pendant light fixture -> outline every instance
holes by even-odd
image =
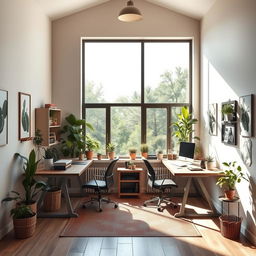
[[[132,0],[130,0],[127,2],[127,6],[120,11],[118,18],[121,21],[125,22],[129,22],[138,21],[142,19],[142,15],[138,8],[134,7],[134,4]]]

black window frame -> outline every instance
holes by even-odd
[[[171,118],[172,108],[179,107],[188,106],[191,112],[192,110],[192,106],[193,70],[193,64],[192,66],[193,58],[192,50],[193,40],[191,39],[177,39],[159,40],[149,39],[145,40],[133,39],[116,40],[112,39],[108,40],[92,39],[82,39],[82,117],[86,120],[86,108],[104,108],[106,112],[106,145],[111,142],[111,107],[141,107],[141,144],[146,143],[146,134],[147,118],[146,114],[147,112],[147,108],[166,108],[167,114],[167,134],[166,153],[168,149],[173,149],[173,146],[171,140],[172,129],[170,125],[172,121]],[[122,43],[128,43],[137,42],[141,43],[141,103],[86,103],[85,100],[85,43],[102,43],[116,43],[114,42]],[[144,56],[144,44],[149,42],[152,43],[189,43],[189,103],[145,103],[144,94],[145,85],[144,82],[144,65],[145,61]]]

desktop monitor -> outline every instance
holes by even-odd
[[[181,142],[180,145],[179,152],[179,156],[182,157],[193,159],[194,158],[195,144],[196,143],[185,142]]]

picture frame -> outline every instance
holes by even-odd
[[[3,146],[8,144],[8,91],[0,89],[0,146]]]
[[[241,136],[246,137],[252,137],[253,135],[253,114],[254,116],[253,109],[253,95],[251,94],[252,95],[247,95],[239,97],[239,111],[240,117],[239,121],[240,127],[240,132]]]
[[[217,136],[218,126],[218,104],[216,103],[214,103],[209,105],[208,115],[209,129],[209,134],[212,136]]]
[[[224,144],[231,145],[237,145],[237,130],[236,123],[223,123],[222,126],[222,141]]]
[[[32,140],[31,133],[31,95],[26,93],[20,92],[19,93],[19,136],[19,140],[21,141],[25,141]]]
[[[223,102],[221,105],[221,113],[222,115],[221,120],[225,122],[236,122],[237,120],[237,101],[235,100],[233,101]],[[230,106],[228,105],[232,106],[233,110],[233,112],[229,114],[223,114],[223,111],[225,107]]]

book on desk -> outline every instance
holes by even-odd
[[[70,167],[71,167],[72,164],[72,160],[66,159],[61,159],[53,163],[54,170],[65,170]]]

